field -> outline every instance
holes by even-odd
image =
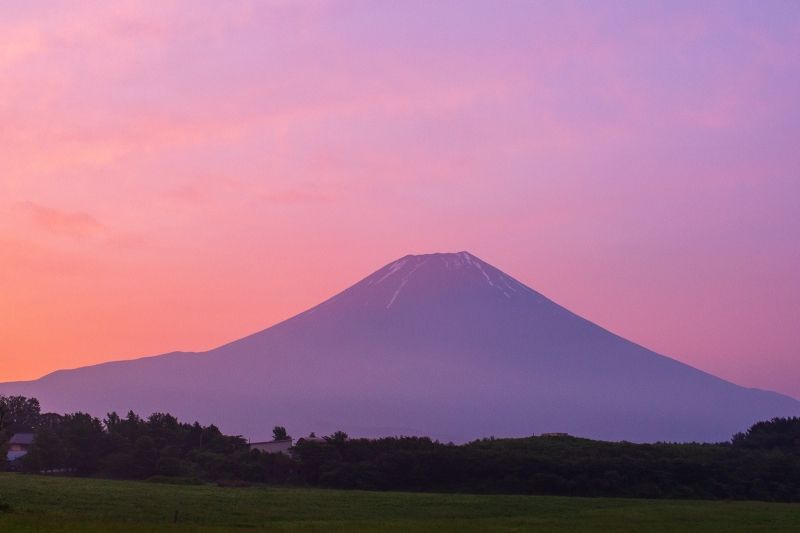
[[[223,531],[241,529],[280,531],[588,531],[800,531],[800,504],[780,504],[753,502],[718,502],[515,496],[494,496],[345,491],[256,487],[240,488],[222,488],[210,485],[169,485],[152,483],[0,474],[0,500],[10,505],[10,511],[0,511],[0,531],[111,531],[118,533],[133,531]]]

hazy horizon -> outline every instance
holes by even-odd
[[[652,3],[612,2],[590,8],[571,3],[481,2],[226,2],[223,9],[213,2],[0,3],[0,382],[38,378],[52,371],[179,350],[204,351],[268,327],[319,303],[396,258],[412,253],[468,250],[567,308],[624,338],[737,384],[800,397],[800,153],[796,146],[800,133],[800,5],[787,2]]]

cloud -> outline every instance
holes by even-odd
[[[68,212],[45,206],[29,201],[18,203],[19,208],[28,213],[31,220],[37,227],[50,233],[75,237],[87,237],[98,233],[103,230],[103,225],[90,214],[83,212]]]
[[[44,48],[44,42],[41,34],[35,26],[31,25],[23,25],[13,28],[9,31],[4,31],[4,35],[0,42],[0,71],[7,67],[19,62],[24,61],[34,54],[41,52]]]
[[[331,201],[333,198],[333,193],[319,190],[305,190],[297,188],[298,189],[279,189],[270,191],[263,194],[262,198],[267,202],[276,205],[292,205],[316,203]]]
[[[207,198],[206,192],[195,186],[189,185],[181,185],[164,192],[163,197],[168,200],[176,203],[194,205],[203,203]]]

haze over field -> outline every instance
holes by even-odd
[[[223,430],[257,439],[266,438],[274,424],[284,425],[296,436],[312,431],[325,435],[339,429],[358,436],[414,434],[461,442],[487,436],[523,436],[545,432],[564,432],[599,439],[641,441],[723,441],[761,419],[800,414],[800,402],[779,394],[739,387],[629,342],[581,318],[467,252],[410,256],[394,261],[333,298],[278,325],[204,353],[180,353],[59,372],[30,383],[0,384],[0,393],[38,396],[44,408],[59,411],[88,411],[100,417],[109,411],[170,412],[183,419],[217,423]]]
[[[0,2],[0,381],[35,379],[52,371],[173,350],[202,351],[296,315],[399,254],[469,249],[583,316],[633,341],[740,384],[800,397],[800,149],[800,2],[671,2],[322,1]]]

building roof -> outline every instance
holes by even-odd
[[[28,445],[32,444],[35,438],[35,433],[15,433],[9,441],[9,444]]]
[[[275,444],[283,444],[288,443],[291,445],[292,441],[293,443],[293,439],[292,437],[288,437],[284,439],[273,440],[269,441],[249,442],[250,446],[254,445]]]
[[[302,442],[307,442],[324,443],[328,441],[324,438],[315,436],[310,436],[306,437],[303,437],[297,440],[299,445]]]
[[[250,443],[250,450],[258,450],[267,453],[282,453],[287,455],[291,455],[292,446],[293,442],[291,438],[288,439],[276,440],[266,442]]]

